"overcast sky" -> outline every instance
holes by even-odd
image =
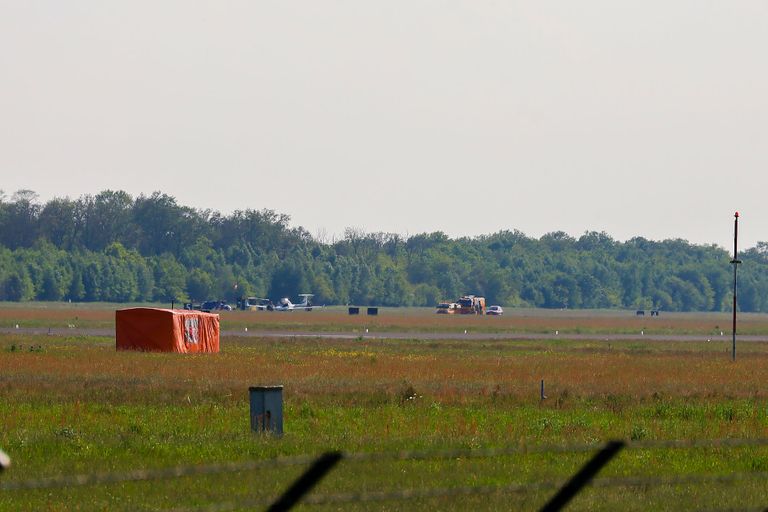
[[[278,210],[314,234],[341,235],[346,227],[405,234],[441,230],[455,237],[516,228],[533,237],[559,229],[577,237],[586,230],[603,231],[622,241],[637,235],[653,239],[679,238],[731,247],[734,211],[740,210],[740,242],[745,248],[768,236],[768,1],[478,1],[195,1],[0,0],[0,186],[8,197],[17,189],[33,189],[42,200],[122,189],[134,195],[160,190],[176,197],[181,204],[226,212],[249,208]]]

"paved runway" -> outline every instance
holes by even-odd
[[[495,333],[473,332],[395,332],[320,332],[276,330],[226,330],[221,332],[222,337],[272,338],[356,339],[383,339],[400,340],[404,339],[435,340],[550,340],[558,339],[590,341],[654,341],[658,342],[669,341],[697,342],[710,341],[731,341],[731,336],[728,332],[721,336],[710,336],[703,334],[652,334],[600,333],[596,334],[566,333],[554,333],[507,332]],[[0,333],[9,334],[26,334],[60,336],[89,336],[114,337],[115,333],[114,328],[65,328],[21,327],[17,328],[0,328]],[[768,342],[768,335],[737,335],[737,342]]]

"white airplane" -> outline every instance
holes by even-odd
[[[299,297],[303,298],[302,302],[298,304],[294,304],[287,298],[281,298],[278,303],[272,307],[274,311],[289,311],[300,310],[311,311],[315,308],[320,308],[324,306],[315,306],[311,304],[311,298],[315,295],[311,294],[299,294]]]

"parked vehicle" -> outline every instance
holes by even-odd
[[[484,315],[486,306],[485,299],[486,298],[472,295],[467,295],[460,298],[458,302],[459,307],[458,314],[469,314]]]
[[[496,305],[492,305],[487,309],[486,314],[487,315],[498,316],[503,315],[503,310],[501,306]]]
[[[441,314],[474,314],[481,315],[485,314],[485,298],[472,295],[467,295],[461,297],[456,303],[446,302],[442,302],[438,304],[436,313]]]
[[[269,311],[273,310],[274,306],[273,302],[269,299],[265,298],[249,297],[240,301],[240,308],[244,310]]]
[[[214,301],[206,301],[201,304],[200,310],[204,312],[219,311],[232,311],[232,307],[224,301],[220,300]]]
[[[455,314],[457,311],[459,306],[456,303],[442,302],[437,305],[437,309],[436,314]]]

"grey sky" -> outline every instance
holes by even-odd
[[[534,237],[558,229],[577,236],[587,230],[605,231],[614,237],[685,238],[694,242],[730,246],[734,210],[741,211],[740,235],[745,247],[768,238],[768,65],[768,3],[764,1],[564,1],[560,2],[446,1],[132,1],[128,2],[0,0],[0,186],[7,194],[24,187],[39,192],[41,200],[121,188],[134,195],[160,190],[191,206],[221,210],[273,208],[314,233],[341,234],[345,227],[409,234],[440,229],[455,237],[516,228]]]

